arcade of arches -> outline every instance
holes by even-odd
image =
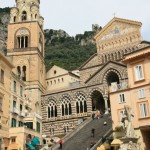
[[[82,119],[90,116],[92,111],[96,111],[98,110],[102,113],[107,113],[109,108],[110,108],[109,95],[109,91],[104,88],[110,86],[112,82],[121,83],[120,79],[121,77],[118,71],[109,70],[104,74],[103,81],[104,83],[96,85],[92,85],[87,88],[83,87],[77,90],[78,89],[65,90],[61,92],[47,95],[42,97],[42,111],[44,112],[43,117],[44,122],[45,122],[43,130],[44,133],[47,134],[49,133],[49,126],[54,126],[55,130],[53,134],[60,134],[60,130],[63,134],[63,129],[64,123],[65,123],[69,124],[67,125],[69,129],[73,128],[80,122],[78,121]]]

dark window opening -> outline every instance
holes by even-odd
[[[23,73],[22,80],[25,81],[26,81],[26,66],[23,66]]]
[[[27,19],[27,13],[28,12],[24,11],[22,13],[22,21],[26,21]]]
[[[16,21],[16,16],[14,16],[14,24]]]
[[[28,127],[26,128],[33,129],[33,122],[27,122],[24,124]]]

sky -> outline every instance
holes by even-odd
[[[114,16],[115,13],[115,17],[123,18],[142,22],[142,35],[144,40],[149,40],[150,42],[150,7],[149,9],[150,4],[150,0],[41,0],[40,9],[41,14],[44,18],[45,19],[44,24],[44,29],[62,29],[66,31],[70,36],[73,36],[77,34],[84,33],[84,31],[91,31],[92,29],[92,24],[97,24],[102,27],[106,25]],[[13,7],[15,4],[15,0],[0,0],[0,8],[7,7]]]

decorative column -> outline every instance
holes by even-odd
[[[87,113],[90,114],[92,113],[92,100],[89,96],[87,99]]]
[[[105,105],[105,114],[108,114],[109,113],[108,108],[108,97],[104,97]]]

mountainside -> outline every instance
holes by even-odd
[[[0,8],[0,50],[5,53],[6,53],[6,47],[7,33],[7,25],[9,21],[9,15],[10,9],[8,8],[3,8],[5,9]]]
[[[66,32],[62,30],[58,30],[48,29],[44,30],[45,38],[45,60],[46,68],[47,70],[53,66],[54,64],[59,66],[65,69],[70,70],[78,69],[79,66],[84,62],[93,54],[96,52],[96,47],[94,42],[92,38],[96,32],[96,31],[101,29],[102,28],[97,25],[93,25],[92,27],[92,31],[85,31],[84,34],[78,34],[74,37],[69,36]],[[6,53],[7,27],[9,20],[9,16],[10,8],[3,8],[5,9],[0,8],[0,50],[1,50]]]

